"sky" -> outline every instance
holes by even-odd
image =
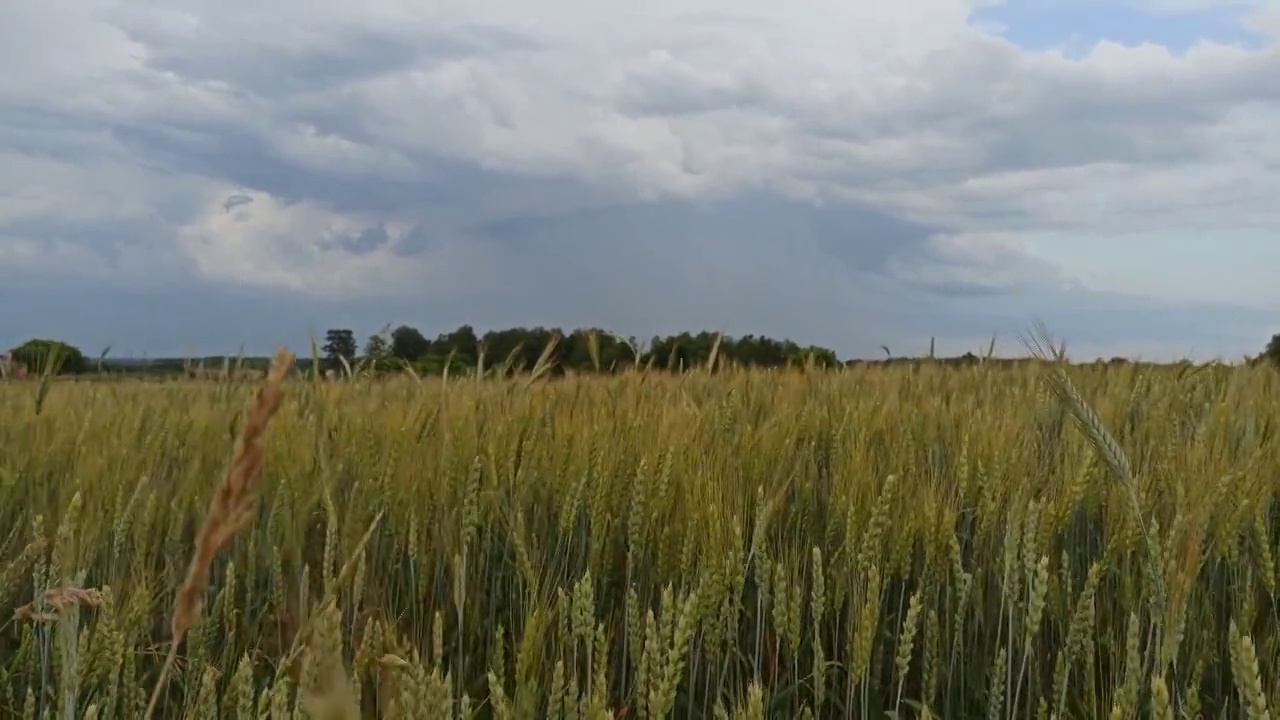
[[[845,357],[923,354],[933,337],[943,355],[984,349],[994,335],[1000,355],[1021,353],[1018,335],[1043,321],[1076,357],[1235,359],[1261,350],[1280,323],[1280,0],[900,0],[885,4],[835,0],[436,0],[276,0],[7,0],[0,38],[0,156],[0,346],[39,336],[67,340],[91,355],[172,356],[297,349],[332,326],[350,328],[363,338],[389,324],[411,324],[431,336],[467,323],[481,330],[515,326],[600,327],[642,338],[690,329],[762,334],[830,347]]]

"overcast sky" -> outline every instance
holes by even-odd
[[[765,334],[829,346],[846,356],[923,353],[932,335],[946,354],[980,349],[996,333],[1000,350],[1021,351],[1015,336],[1039,319],[1068,341],[1074,356],[1236,357],[1261,350],[1280,320],[1280,0],[787,0],[432,0],[276,0],[6,0],[0,30],[0,309],[0,346],[37,336],[67,339],[93,355],[110,343],[116,355],[265,352],[337,325],[366,336],[388,323],[415,325],[431,336],[468,322],[480,330],[517,325],[600,326],[642,337],[687,329]]]

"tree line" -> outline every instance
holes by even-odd
[[[324,371],[342,372],[359,367],[364,371],[395,372],[411,369],[420,375],[465,372],[484,364],[487,369],[504,368],[515,373],[544,365],[554,374],[566,372],[617,372],[633,366],[675,371],[705,366],[714,359],[717,364],[771,369],[792,366],[828,368],[841,364],[834,350],[756,335],[734,338],[707,331],[655,337],[645,343],[598,328],[577,329],[567,333],[558,328],[520,327],[478,333],[469,324],[431,338],[412,326],[402,325],[370,335],[361,346],[353,329],[329,328],[316,350],[316,359]],[[97,371],[132,374],[185,374],[194,376],[217,371],[217,366],[233,360],[238,368],[257,370],[266,359],[219,356],[202,358],[108,359],[108,348],[94,361],[73,345],[58,340],[32,339],[5,354],[6,365],[0,365],[0,376],[20,374],[76,374]],[[312,361],[300,352],[299,369],[310,370]]]
[[[566,333],[559,328],[523,327],[493,330],[480,335],[469,324],[430,339],[413,326],[403,325],[370,336],[360,348],[353,330],[341,328],[327,330],[320,351],[327,370],[364,363],[376,369],[396,369],[408,366],[421,373],[437,373],[469,370],[483,364],[488,368],[503,367],[518,371],[545,365],[559,372],[616,372],[637,365],[650,369],[677,371],[707,365],[714,358],[716,363],[763,368],[802,366],[827,368],[839,365],[840,360],[832,349],[754,335],[735,338],[705,331],[652,338],[645,343],[598,328],[577,329]]]
[[[960,366],[988,360],[1000,364],[1022,362],[1015,359],[982,358],[972,353],[950,358],[920,357],[895,357],[885,348],[885,359],[841,361],[832,349],[750,334],[736,338],[707,331],[655,337],[645,343],[597,328],[579,329],[566,333],[557,328],[523,327],[489,331],[480,336],[469,324],[431,339],[412,326],[403,325],[368,336],[362,347],[352,329],[330,328],[315,353],[322,369],[338,372],[358,366],[376,372],[402,371],[408,368],[419,374],[468,371],[483,363],[487,369],[528,370],[544,364],[556,372],[616,372],[634,366],[673,372],[706,366],[714,358],[715,364],[759,368],[808,367],[823,368],[871,362],[892,364],[928,361]],[[222,356],[194,359],[172,358],[152,360],[108,359],[110,347],[95,358],[88,357],[78,348],[60,340],[32,339],[0,355],[0,378],[27,375],[97,373],[195,374],[198,366],[214,366],[234,361],[246,369],[263,369],[268,359]],[[1251,364],[1280,364],[1280,333],[1276,333],[1257,356],[1248,359]],[[311,359],[299,358],[299,369],[311,370]],[[1112,358],[1111,364],[1128,363],[1125,358]]]

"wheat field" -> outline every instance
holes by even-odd
[[[1280,618],[1277,614],[1280,460],[1273,437],[1280,417],[1280,375],[1268,368],[1025,365],[945,367],[928,364],[823,372],[730,372],[502,380],[471,377],[268,381],[90,381],[0,384],[0,716],[18,718],[505,718],[1138,718],[1265,718],[1280,699]]]

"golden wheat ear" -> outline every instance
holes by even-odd
[[[294,364],[295,356],[282,348],[274,356],[267,376],[255,395],[253,405],[240,431],[232,461],[213,497],[201,523],[186,577],[175,598],[171,626],[171,645],[152,694],[145,716],[148,720],[152,717],[176,657],[177,649],[185,634],[199,618],[208,585],[212,560],[231,538],[251,520],[256,495],[256,489],[264,461],[263,438],[268,425],[281,406],[284,398],[283,381]]]

